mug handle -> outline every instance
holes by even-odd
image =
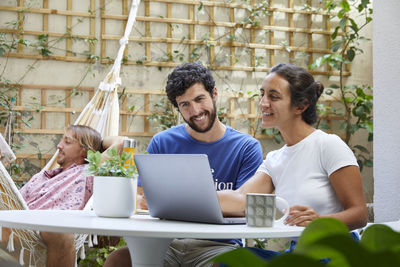
[[[285,206],[284,210],[285,208],[285,213],[280,219],[276,220],[275,219],[275,223],[280,223],[282,222],[288,217],[290,208],[289,203],[283,198],[276,196],[276,202],[280,202]],[[276,206],[278,206],[277,204]]]

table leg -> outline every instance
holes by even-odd
[[[134,237],[124,237],[125,240],[128,246],[133,266],[136,267],[159,266],[163,266],[165,254],[172,239],[166,238],[156,238]]]

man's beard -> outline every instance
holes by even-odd
[[[205,117],[206,115],[209,119],[209,123],[206,128],[202,129],[197,126],[194,119],[194,116],[190,118],[187,120],[184,118],[183,118],[186,123],[195,131],[199,133],[204,133],[209,131],[212,127],[216,119],[216,104],[217,103],[213,102],[213,109],[211,112],[211,113],[208,111],[204,111]]]

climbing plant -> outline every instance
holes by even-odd
[[[309,67],[312,70],[319,68],[325,64],[339,71],[339,82],[334,84],[330,85],[330,89],[324,91],[329,95],[333,95],[335,90],[339,90],[340,100],[344,108],[333,108],[322,105],[319,105],[319,110],[322,115],[335,115],[344,116],[344,121],[339,128],[345,132],[344,140],[353,150],[357,157],[361,170],[365,166],[372,167],[372,156],[370,152],[366,147],[359,144],[351,145],[351,138],[357,131],[364,129],[368,132],[367,142],[373,142],[373,126],[372,109],[373,105],[372,88],[367,85],[346,85],[344,72],[352,63],[358,54],[362,54],[363,50],[360,47],[361,43],[369,40],[363,36],[362,31],[372,20],[373,9],[371,1],[367,0],[356,1],[354,0],[343,0],[339,1],[331,0],[325,0],[325,6],[328,11],[339,10],[333,17],[339,19],[339,24],[331,35],[331,53],[326,54],[316,59]],[[329,125],[323,124],[319,121],[320,128],[329,129]]]

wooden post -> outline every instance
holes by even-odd
[[[256,67],[255,54],[255,50],[251,45],[250,52],[251,50],[250,56],[251,54],[250,61],[250,65],[253,69],[254,68]],[[251,24],[250,31],[250,45],[254,44],[255,43],[255,39],[254,28]],[[250,0],[251,9],[252,8],[254,8],[254,0]]]
[[[210,6],[209,9],[210,20],[212,23],[210,26],[210,31],[209,29],[210,35],[210,40],[213,41],[214,41],[215,37],[215,29],[214,25],[215,21],[214,12],[214,6]],[[215,65],[215,47],[216,46],[213,45],[209,46],[209,55],[210,67],[213,69]],[[207,7],[203,6],[204,9]],[[211,0],[213,1],[215,0]]]
[[[106,28],[105,9],[105,0],[101,0],[100,3],[100,15],[101,19],[100,28],[100,37],[101,35],[100,48],[101,52],[100,55],[101,59],[101,63],[105,63],[109,61],[105,59],[107,55],[106,54],[106,39],[102,36],[106,34]]]
[[[94,38],[95,36],[95,20],[96,0],[90,0],[90,11],[91,15],[90,20],[90,38]],[[95,44],[92,42],[91,41],[89,48],[91,54],[94,54],[95,52]]]
[[[152,60],[151,55],[151,42],[146,42],[145,45],[146,61],[148,62]],[[151,33],[150,22],[146,21],[145,24],[145,35],[147,38],[151,38]],[[151,1],[147,0],[145,2],[145,17],[150,17],[150,2]]]
[[[147,115],[148,115],[150,108],[150,95],[151,94],[148,93],[144,94],[144,113],[146,114],[144,117],[144,132],[147,133],[149,132],[149,120],[148,120],[146,115]]]
[[[194,41],[194,10],[195,6],[194,4],[190,4],[189,6],[188,4],[189,20],[191,22],[189,25],[189,53],[188,58],[189,62],[192,62],[193,60],[194,59],[190,57],[194,51],[194,45],[190,43],[193,41]]]
[[[275,50],[272,49],[271,48],[269,56],[270,55],[269,59],[270,63],[270,67],[274,66],[275,64]],[[269,20],[269,24],[273,29],[274,23],[274,13],[272,9],[270,12]],[[269,32],[270,45],[274,45],[274,32],[272,31]],[[273,0],[270,0],[270,6],[273,6]]]
[[[312,49],[313,47],[313,36],[311,32],[309,32],[308,37],[308,49]],[[308,29],[312,29],[312,14],[308,14],[307,17],[307,27]],[[309,59],[310,65],[314,60],[313,54],[311,51],[309,54]],[[307,4],[310,5],[311,5],[311,0],[307,0]],[[328,38],[330,38],[329,36]]]
[[[127,0],[123,0],[122,3],[122,14],[125,16],[127,16],[127,19],[123,21],[123,26],[122,33],[124,36],[124,31],[125,31],[128,19],[129,13],[129,9]],[[124,56],[122,61],[123,63],[125,58],[126,60],[128,53],[128,44],[125,48],[124,52]],[[128,38],[129,40],[129,37]]]
[[[18,3],[19,10],[18,13],[18,38],[20,39],[24,39],[24,33],[23,35],[24,29],[24,17],[25,19],[24,10],[24,0],[19,0]],[[19,43],[17,49],[18,53],[23,53],[23,44]]]
[[[172,46],[171,42],[168,42],[167,45],[167,51],[168,61],[172,61],[171,59],[173,55]],[[168,23],[167,26],[167,38],[168,40],[172,39],[172,23]],[[171,19],[172,18],[172,14],[171,3],[167,3],[167,11],[166,15],[167,19]]]
[[[66,47],[67,53],[66,51],[66,56],[69,57],[73,55],[72,52],[72,17],[71,15],[67,15],[66,18],[67,29],[66,30],[67,34],[66,43]],[[72,11],[72,0],[67,0],[67,9],[68,11]]]
[[[234,41],[233,37],[235,36],[235,29],[237,28],[231,27],[230,30],[230,40],[232,45],[230,45],[230,67],[232,67],[233,68],[236,63],[235,48],[233,45],[235,41]],[[230,7],[229,11],[229,15],[230,21],[233,25],[235,22],[234,8]]]
[[[46,90],[42,88],[41,91],[41,105],[42,107],[46,107],[47,101]],[[41,118],[41,129],[46,129],[46,112],[43,111],[43,108],[40,112]]]
[[[293,14],[294,13],[290,12],[288,14],[289,25],[290,31],[288,32],[289,38],[289,44],[288,42],[289,47],[294,47],[294,34],[293,30],[295,27],[293,19]],[[294,62],[295,57],[294,52],[292,49],[289,53],[289,60],[290,62]],[[293,10],[294,9],[294,5],[293,0],[288,0],[289,9]]]
[[[66,89],[65,92],[65,96],[66,108],[71,108],[71,104],[72,90],[70,89]],[[71,113],[67,112],[69,113],[65,113],[65,125],[66,127],[70,125],[71,123]]]

